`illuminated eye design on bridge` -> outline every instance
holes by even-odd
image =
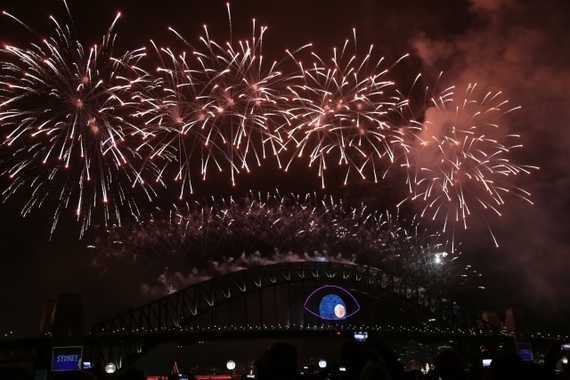
[[[320,287],[311,293],[307,298],[304,304],[304,308],[310,313],[324,320],[343,320],[353,315],[360,310],[360,306],[354,296],[345,289],[339,286],[331,285],[326,285]]]

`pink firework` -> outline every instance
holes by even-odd
[[[329,161],[333,160],[333,164],[346,167],[345,184],[353,174],[363,179],[369,172],[376,182],[382,175],[382,166],[378,162],[394,162],[395,152],[403,142],[403,131],[391,122],[398,113],[398,109],[405,102],[395,87],[395,83],[387,78],[392,65],[385,64],[383,58],[373,61],[373,45],[361,60],[356,53],[356,34],[354,33],[354,54],[350,54],[350,41],[346,41],[340,50],[334,49],[332,59],[327,61],[313,53],[314,64],[306,68],[301,61],[296,61],[299,69],[298,80],[288,87],[291,93],[291,127],[286,131],[289,139],[288,144],[295,151],[289,161],[289,166],[293,159],[307,157],[310,165],[316,164],[324,186],[324,175]]]
[[[130,187],[139,186],[151,197],[152,191],[146,185],[137,166],[140,158],[125,142],[138,129],[126,119],[130,105],[128,92],[136,79],[127,79],[132,74],[130,67],[143,56],[142,50],[130,51],[116,58],[112,52],[115,35],[112,31],[119,14],[104,36],[101,44],[86,48],[74,38],[73,28],[60,25],[54,18],[56,37],[48,38],[26,48],[6,45],[0,52],[4,60],[0,83],[0,92],[4,95],[0,108],[0,124],[6,135],[1,147],[6,153],[3,171],[11,180],[3,195],[8,198],[18,192],[28,192],[29,198],[23,209],[23,215],[47,203],[56,204],[52,227],[52,234],[60,217],[70,206],[75,208],[76,217],[81,223],[83,233],[93,220],[120,221],[123,213],[138,214],[137,204],[130,194]],[[9,14],[4,13],[30,30],[26,25]]]
[[[536,167],[513,164],[507,156],[511,150],[522,146],[517,141],[519,136],[505,133],[501,128],[500,119],[519,107],[511,107],[507,101],[502,99],[501,93],[487,93],[478,101],[475,95],[476,85],[469,85],[465,92],[465,96],[456,96],[451,87],[432,99],[422,122],[416,122],[419,130],[414,136],[415,144],[410,156],[410,177],[412,193],[411,199],[422,204],[421,216],[426,216],[443,221],[443,231],[459,223],[466,229],[468,217],[475,212],[483,214],[489,210],[501,216],[500,210],[507,196],[516,196],[530,202],[528,192],[512,184],[511,178],[522,173],[527,174]]]

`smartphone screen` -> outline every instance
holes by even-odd
[[[366,332],[355,332],[354,335],[354,340],[358,342],[362,342],[366,341],[368,337],[368,333]]]

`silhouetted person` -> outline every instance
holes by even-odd
[[[350,379],[358,379],[362,371],[370,359],[370,353],[368,347],[363,343],[354,341],[352,339],[344,343],[341,349],[341,362],[345,369],[345,373],[343,377]]]
[[[492,361],[493,355],[491,351],[485,349],[481,349],[471,364],[468,376],[469,380],[481,380],[485,378],[490,366],[490,362]]]
[[[529,378],[533,379],[542,380],[560,380],[561,375],[556,373],[556,367],[558,363],[566,354],[570,354],[570,352],[566,353],[561,347],[564,341],[559,340],[555,340],[548,350],[542,363],[535,363],[530,366],[529,371]]]
[[[447,349],[440,352],[435,358],[433,362],[434,368],[434,375],[436,379],[441,378],[441,380],[465,380],[466,376],[464,360],[457,351],[451,349]]]
[[[417,369],[405,372],[404,379],[405,380],[424,380],[425,378],[424,372],[423,374],[422,371]]]
[[[518,354],[510,352],[505,353],[501,353],[495,356],[492,361],[485,380],[525,380],[529,377],[529,372],[526,364]]]
[[[145,371],[135,366],[132,366],[120,373],[117,379],[120,380],[147,380],[147,375]]]
[[[281,342],[273,344],[269,350],[265,351],[261,358],[256,361],[256,366],[258,370],[260,379],[265,380],[291,380],[298,375],[297,356],[297,349],[295,345],[288,343]]]
[[[392,380],[402,380],[406,379],[406,374],[402,365],[395,355],[393,351],[379,336],[372,334],[367,342],[373,350],[372,360],[375,356],[378,357],[378,362],[383,363],[389,375]]]
[[[392,380],[385,365],[378,362],[369,362],[362,370],[360,375],[359,380]]]
[[[34,380],[35,376],[28,370],[18,366],[13,366],[9,367],[0,367],[0,379],[5,380],[3,379],[12,380]]]
[[[311,373],[305,373],[299,374],[294,377],[294,380],[321,380],[323,379],[319,373],[317,372],[313,372]]]
[[[386,369],[387,373],[392,380],[403,380],[406,376],[403,368],[395,356],[392,350],[379,337],[371,335],[366,342],[361,342],[351,339],[344,344],[341,350],[341,363],[344,367],[345,371],[334,371],[331,375],[331,380],[354,380],[359,378],[363,370],[368,363],[376,363],[381,365]]]
[[[67,371],[59,372],[54,376],[53,380],[97,380],[96,376],[92,373],[91,372],[76,370],[72,370],[74,371]]]

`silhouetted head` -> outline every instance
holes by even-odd
[[[124,371],[119,374],[118,379],[119,380],[147,380],[147,375],[144,370],[134,366],[128,368]]]
[[[435,374],[443,380],[464,380],[466,376],[464,360],[458,352],[452,349],[448,349],[440,352],[433,361]]]
[[[362,370],[360,375],[359,380],[392,380],[385,365],[377,362],[369,362]]]
[[[523,380],[529,377],[529,370],[526,364],[518,354],[509,352],[500,354],[494,357],[489,368],[487,379],[492,380]]]
[[[353,340],[349,340],[342,346],[341,353],[341,361],[345,368],[347,372],[354,374],[360,374],[368,362],[370,358],[369,351],[368,347],[364,343],[356,342]]]
[[[298,375],[297,358],[297,349],[295,345],[288,343],[280,342],[272,345],[270,349],[264,352],[262,356],[256,361],[256,366],[262,379],[266,379],[289,380]]]
[[[85,371],[75,370],[74,371],[70,371],[60,372],[54,377],[54,380],[97,380],[96,376],[93,373]]]

